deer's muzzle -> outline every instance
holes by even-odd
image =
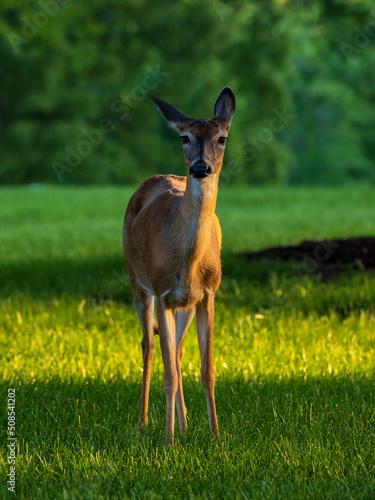
[[[209,166],[203,163],[196,163],[198,164],[191,165],[189,170],[189,174],[193,176],[194,178],[199,179],[206,177],[212,173],[212,168]]]

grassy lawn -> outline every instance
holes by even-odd
[[[372,188],[313,189],[227,188],[220,189],[217,212],[223,227],[223,283],[217,297],[214,351],[216,374],[216,398],[221,440],[217,443],[209,434],[204,392],[199,379],[200,363],[195,324],[187,335],[183,360],[184,387],[189,429],[186,435],[181,435],[176,424],[175,446],[164,448],[165,406],[160,348],[155,354],[150,395],[150,425],[146,432],[136,430],[142,375],[140,326],[134,309],[121,246],[122,220],[132,188],[63,188],[39,187],[0,189],[0,354],[1,414],[0,498],[12,498],[6,487],[7,461],[7,389],[16,389],[16,430],[17,436],[16,497],[33,499],[214,498],[375,498],[375,288],[373,271],[350,271],[323,282],[306,263],[283,263],[267,260],[250,264],[235,257],[235,252],[326,237],[375,236],[375,196]]]

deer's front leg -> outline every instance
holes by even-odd
[[[175,416],[175,401],[178,384],[178,380],[176,366],[176,330],[174,314],[172,309],[165,308],[159,299],[157,305],[157,313],[159,328],[159,333],[162,356],[164,367],[164,375],[163,380],[166,397],[167,414],[166,415],[166,429],[165,444],[173,444],[173,440]]]
[[[210,293],[206,296],[204,300],[197,305],[196,312],[198,337],[201,359],[201,375],[202,383],[204,387],[206,395],[206,399],[210,429],[215,435],[219,434],[216,412],[214,389],[215,385],[215,373],[213,363],[213,338],[214,316],[214,295]]]
[[[195,313],[195,307],[186,310],[182,309],[176,312],[176,362],[178,382],[178,387],[176,397],[176,403],[179,420],[180,428],[181,431],[187,431],[186,410],[183,393],[181,370],[181,363],[183,351],[183,342],[187,331]]]

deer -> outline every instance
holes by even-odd
[[[180,134],[187,176],[167,175],[156,175],[144,181],[131,197],[126,210],[123,229],[123,245],[135,306],[142,328],[143,377],[138,428],[145,428],[148,424],[148,410],[151,368],[155,345],[155,335],[159,335],[164,370],[163,383],[166,399],[166,422],[165,445],[173,444],[176,406],[181,433],[187,430],[187,412],[184,401],[181,370],[184,337],[195,314],[201,365],[201,379],[205,392],[209,426],[214,436],[219,436],[214,390],[215,386],[215,372],[213,363],[214,299],[221,281],[221,254],[222,233],[220,224],[215,212],[219,179],[228,133],[236,106],[235,96],[229,87],[224,87],[214,105],[214,117],[210,119],[192,119],[170,104],[150,95],[146,96],[154,103],[169,126]]]

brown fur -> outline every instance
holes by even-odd
[[[202,208],[201,212],[193,206],[190,206],[184,197],[186,186],[186,178],[174,176],[155,176],[145,181],[130,200],[126,213],[124,227],[124,248],[133,287],[151,290],[159,297],[172,290],[164,299],[166,305],[173,308],[193,306],[203,298],[205,291],[215,293],[220,283],[221,275],[220,257],[221,231],[218,220],[213,211],[214,205]],[[197,223],[201,230],[187,247],[187,224],[192,223],[193,218],[199,219]],[[142,231],[137,230],[142,226]]]

